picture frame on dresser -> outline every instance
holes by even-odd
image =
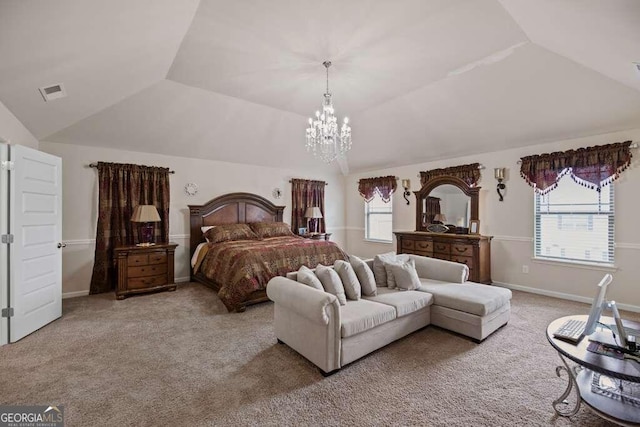
[[[469,225],[469,234],[476,235],[480,234],[479,230],[480,228],[480,220],[470,220]]]

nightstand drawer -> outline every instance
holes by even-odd
[[[128,288],[133,289],[143,289],[167,284],[167,278],[165,273],[161,275],[149,276],[148,277],[130,278],[128,281]]]
[[[131,266],[136,266],[147,265],[148,263],[148,255],[146,254],[139,254],[135,255],[129,255],[128,258],[128,265]]]
[[[152,253],[148,255],[148,264],[162,264],[166,263],[167,257],[166,253],[164,252],[158,252],[156,253]]]
[[[130,278],[140,277],[151,276],[162,274],[166,274],[167,270],[167,265],[166,264],[149,265],[137,267],[129,267],[126,275]]]

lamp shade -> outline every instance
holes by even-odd
[[[135,207],[131,220],[133,222],[160,222],[161,219],[157,210],[154,205],[139,205]]]
[[[443,214],[436,214],[434,217],[434,221],[438,221],[442,223],[445,223],[447,220],[446,216]]]
[[[323,216],[321,212],[319,207],[308,207],[305,212],[305,218],[323,218]]]

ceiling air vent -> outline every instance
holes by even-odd
[[[45,101],[50,101],[67,96],[67,94],[63,84],[57,84],[45,87],[40,87],[39,90],[43,97]]]

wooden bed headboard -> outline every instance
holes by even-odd
[[[190,215],[190,252],[192,256],[198,244],[204,241],[201,229],[202,226],[242,223],[263,222],[283,222],[283,211],[286,206],[277,206],[261,196],[249,193],[238,192],[219,196],[202,205],[189,205]]]

